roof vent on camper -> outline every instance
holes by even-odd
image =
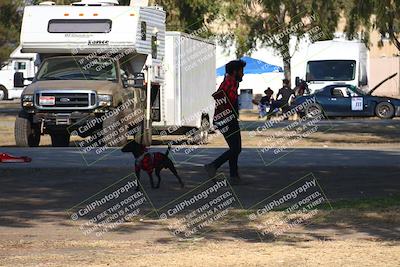
[[[71,4],[74,6],[112,6],[119,5],[119,4],[118,0],[81,0],[81,2],[75,2]]]
[[[147,7],[149,3],[149,1],[147,0],[131,0],[130,2],[130,6],[142,6]]]
[[[55,2],[51,1],[45,1],[40,3],[39,4],[39,5],[50,6],[55,5]]]

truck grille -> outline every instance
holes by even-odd
[[[73,110],[92,109],[96,107],[96,99],[97,99],[95,91],[77,91],[69,90],[67,91],[47,91],[39,92],[41,91],[35,93],[35,104],[36,108],[46,110],[58,109],[61,110]],[[55,105],[40,105],[40,97],[55,97]]]

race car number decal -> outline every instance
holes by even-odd
[[[352,100],[352,111],[358,111],[363,110],[363,98],[361,97],[353,97]]]

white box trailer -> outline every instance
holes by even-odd
[[[212,120],[214,111],[215,103],[211,95],[215,92],[216,76],[216,46],[214,42],[196,37],[191,35],[179,32],[166,32],[166,54],[164,62],[165,74],[165,85],[161,92],[159,104],[159,111],[160,117],[159,122],[153,122],[153,126],[158,129],[171,133],[182,127],[191,127],[205,130],[202,134],[206,134],[207,126]]]

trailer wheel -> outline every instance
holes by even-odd
[[[50,133],[52,145],[54,147],[69,147],[70,139],[70,134],[66,131],[64,132],[60,132]]]
[[[3,100],[7,100],[8,98],[8,92],[6,88],[4,86],[0,85],[0,101]]]
[[[393,105],[387,102],[381,102],[376,106],[375,111],[376,116],[377,116],[382,119],[391,119],[394,117],[395,111]]]
[[[19,147],[38,147],[40,142],[40,129],[38,125],[32,124],[30,120],[27,118],[18,116],[16,119],[14,132],[16,144]]]

